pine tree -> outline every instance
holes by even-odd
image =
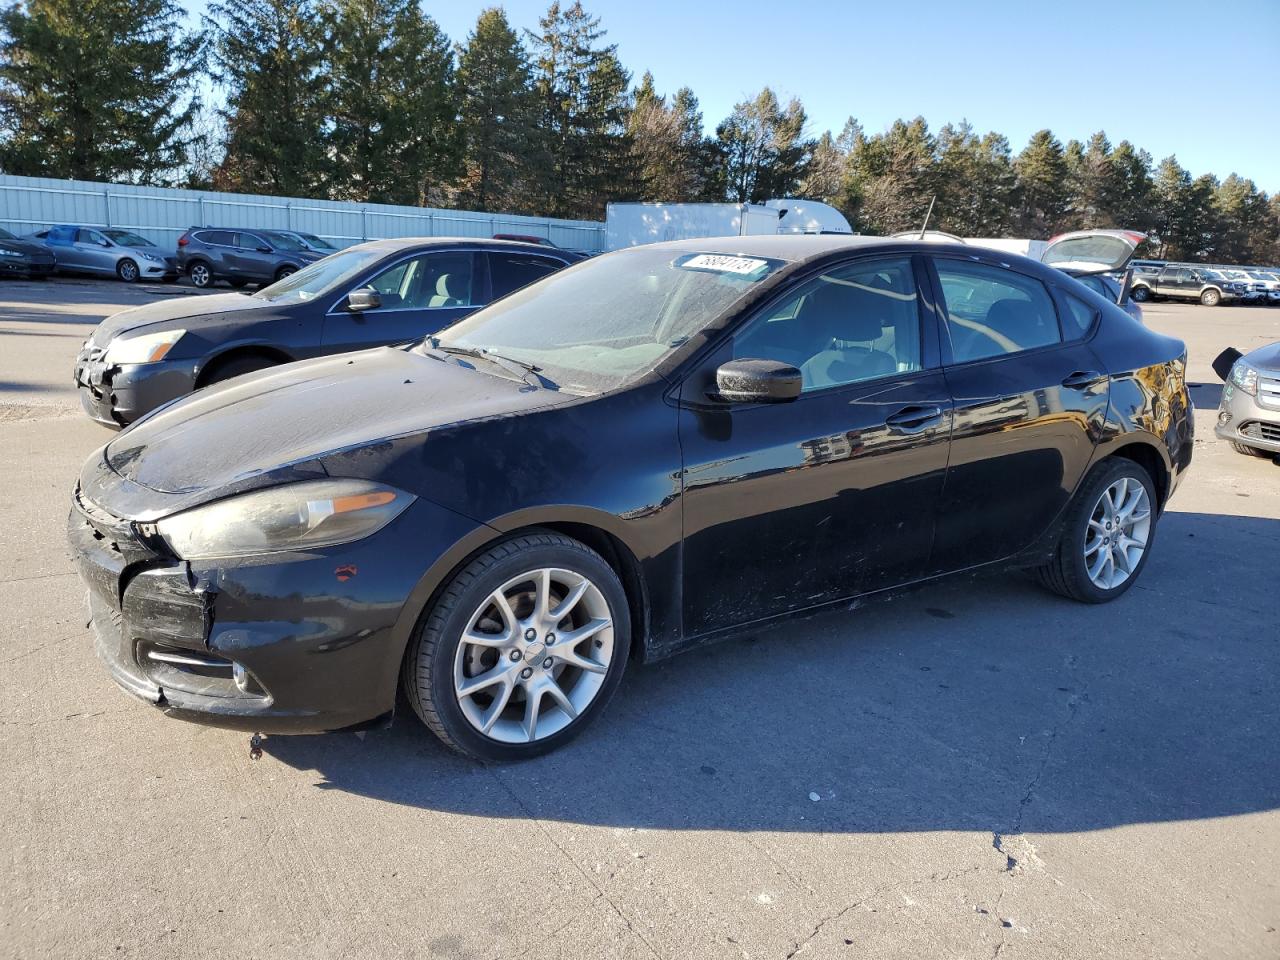
[[[922,116],[910,122],[896,121],[885,134],[867,137],[858,133],[850,154],[851,181],[856,201],[857,218],[855,228],[865,232],[886,234],[921,227],[937,189],[936,142]]]
[[[771,89],[766,86],[754,99],[736,104],[732,113],[717,127],[716,136],[725,165],[724,174],[727,199],[739,202],[755,202],[794,195],[804,175],[804,166],[813,145],[802,138],[807,117],[799,101],[793,98],[784,110]]]
[[[461,117],[465,140],[465,172],[460,191],[461,204],[474,210],[532,211],[525,187],[531,166],[540,151],[531,90],[531,74],[526,51],[501,8],[488,8],[481,13],[465,47],[460,50],[458,78]]]
[[[1111,224],[1116,227],[1146,231],[1151,229],[1154,224],[1151,206],[1152,202],[1151,157],[1146,151],[1137,149],[1128,140],[1123,140],[1115,148],[1110,157],[1111,175],[1108,201]]]
[[[642,183],[643,199],[671,202],[695,201],[703,194],[705,174],[701,116],[691,89],[683,88],[674,95],[669,104],[667,97],[656,94],[651,73],[646,73],[634,94],[627,125],[632,152]]]
[[[1069,191],[1067,180],[1068,171],[1062,144],[1047,129],[1036,132],[1017,158],[1014,165],[1018,181],[1018,207],[1014,220],[1018,231],[1032,238],[1045,238],[1066,228]]]
[[[1234,263],[1266,263],[1277,235],[1277,226],[1267,195],[1260,192],[1252,180],[1239,177],[1233,173],[1223,180],[1215,192],[1214,208],[1221,227],[1215,245],[1216,257],[1222,261]]]
[[[937,142],[938,157],[937,176],[938,189],[934,220],[939,229],[967,237],[999,236],[1011,229],[1015,205],[1014,201],[1017,184],[1009,142],[1001,134],[989,133],[980,139],[966,121],[957,126],[948,124],[939,131]]]
[[[1207,260],[1215,255],[1216,239],[1222,228],[1214,204],[1217,184],[1213,177],[1207,175],[1194,179],[1177,161],[1175,157],[1171,156],[1161,162],[1155,174],[1153,192],[1153,203],[1155,210],[1155,229],[1160,240],[1159,257],[1172,260]]]
[[[328,146],[334,167],[332,193],[338,199],[405,204],[427,204],[443,197],[443,187],[456,181],[461,171],[461,131],[458,123],[453,56],[447,37],[413,0],[327,0],[321,18],[326,30],[325,68],[330,78],[326,103],[329,127]]]
[[[542,208],[547,215],[573,217],[600,217],[608,200],[632,199],[640,194],[640,177],[632,160],[627,126],[629,75],[618,60],[615,45],[599,45],[604,35],[599,19],[588,14],[578,1],[566,9],[554,1],[539,22],[539,31],[527,34],[533,55],[534,88],[546,149],[540,171]]]
[[[225,156],[211,174],[218,189],[306,196],[324,192],[327,168],[325,153],[320,147],[324,127],[322,57],[322,33],[318,23],[315,0],[224,0],[209,9],[214,78],[229,91],[222,114],[226,122]]]
[[[14,174],[152,183],[163,181],[184,162],[192,119],[200,107],[191,90],[203,64],[203,42],[199,35],[182,31],[183,8],[173,0],[24,0],[0,11],[0,166]]]

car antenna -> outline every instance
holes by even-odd
[[[927,229],[927,226],[930,219],[933,208],[936,201],[936,193],[931,199],[930,204],[920,230],[919,240],[924,240]]]

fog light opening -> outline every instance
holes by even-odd
[[[1232,421],[1232,414],[1228,411],[1224,410],[1219,412],[1218,417],[1218,426],[1226,426]]]

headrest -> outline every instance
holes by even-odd
[[[455,299],[459,298],[461,292],[457,289],[460,285],[455,280],[452,274],[445,273],[439,276],[436,285],[436,295],[451,299]]]
[[[858,342],[866,342],[878,339],[883,334],[881,319],[886,307],[884,298],[868,290],[846,283],[823,280],[815,291],[807,296],[798,317],[808,331],[814,331],[818,337]]]

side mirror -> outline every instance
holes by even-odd
[[[722,364],[716,371],[716,386],[720,399],[733,403],[775,403],[792,401],[800,395],[802,388],[802,374],[796,367],[779,361],[759,359],[739,359]]]
[[[380,295],[377,291],[368,287],[353,290],[349,293],[347,299],[347,309],[352,312],[359,312],[381,308],[382,303]]]

